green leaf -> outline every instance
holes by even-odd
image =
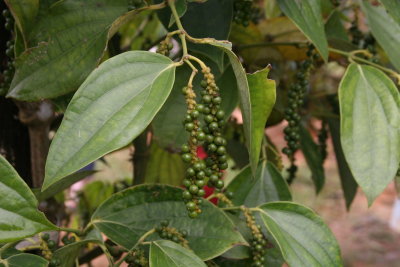
[[[340,120],[335,118],[326,118],[328,123],[334,149],[340,177],[342,189],[344,194],[347,209],[349,210],[351,204],[357,192],[358,185],[353,176],[346,161],[341,144],[340,137]]]
[[[56,229],[58,228],[48,221],[42,212],[38,211],[37,207],[38,203],[34,195],[29,188],[18,174],[8,162],[0,154],[0,210],[0,243],[4,243],[16,241],[43,231]]]
[[[244,69],[240,61],[234,53],[230,50],[222,46],[216,46],[224,51],[227,55],[229,59],[233,69],[236,78],[239,97],[239,103],[242,114],[243,120],[244,133],[246,141],[246,145],[249,151],[250,159],[255,159],[255,156],[251,156],[254,152],[252,149],[254,140],[253,139],[253,134],[252,130],[254,129],[252,125],[253,121],[252,107],[249,86],[246,74]],[[255,173],[256,169],[256,165],[252,162],[251,166],[253,174]]]
[[[26,253],[22,253],[10,257],[4,260],[0,260],[0,266],[11,267],[47,267],[49,262],[45,259],[39,256],[31,254]]]
[[[152,143],[150,150],[150,157],[146,167],[146,172],[145,183],[156,183],[174,185],[178,186],[182,184],[182,180],[185,178],[186,170],[186,166],[181,158],[180,154],[170,152],[160,147],[156,143]]]
[[[339,91],[340,114],[341,120],[341,143],[346,160],[355,179],[367,196],[369,204],[378,196],[393,179],[396,173],[400,160],[400,95],[394,83],[382,72],[374,67],[359,65],[353,63],[348,68],[340,84]]]
[[[158,267],[162,266],[175,267],[206,267],[206,264],[196,255],[191,251],[183,247],[178,244],[168,240],[159,240],[161,241],[152,242],[150,246],[150,250],[149,259],[150,267]]]
[[[321,5],[320,0],[304,0],[300,1],[286,0],[277,0],[280,7],[284,14],[288,16],[297,26],[304,34],[315,46],[320,53],[323,59],[326,61],[328,60],[328,45],[325,34],[323,19],[321,13]]]
[[[51,197],[68,188],[75,183],[97,172],[98,171],[79,171],[81,172],[74,173],[55,183],[48,187],[46,190],[42,191],[34,192],[36,196],[39,201],[42,201]]]
[[[261,217],[265,225],[277,243],[282,253],[285,260],[290,267],[301,266],[343,266],[341,261],[340,250],[336,240],[332,233],[320,217],[315,214],[312,210],[298,204],[287,202],[275,202],[262,205],[259,207]]]
[[[106,61],[90,75],[77,91],[70,103],[65,113],[64,118],[51,144],[46,164],[46,173],[42,190],[104,155],[128,144],[146,128],[164,103],[170,92],[174,81],[176,65],[168,58],[158,54],[145,51],[131,51],[116,56]]]
[[[39,0],[5,0],[11,11],[13,15],[16,24],[21,32],[23,36],[30,31],[30,29],[33,25],[34,20],[39,10]]]
[[[202,213],[195,219],[190,219],[182,199],[183,189],[164,185],[140,185],[120,192],[115,194],[101,205],[93,215],[91,223],[114,242],[128,249],[132,248],[141,236],[151,229],[158,226],[162,220],[169,220],[170,226],[181,230],[186,230],[188,233],[187,239],[190,247],[202,260],[210,259],[216,257],[235,245],[245,243],[243,238],[235,229],[235,227],[222,210],[205,200],[202,206]],[[159,239],[155,233],[153,237]]]
[[[367,2],[363,1],[361,6],[367,18],[369,27],[373,35],[381,46],[389,56],[391,63],[400,71],[400,49],[398,49],[400,45],[400,24],[393,20],[392,16],[389,16],[383,7],[375,7],[371,5]]]
[[[86,240],[81,240],[64,246],[54,251],[52,258],[57,259],[60,261],[60,265],[56,265],[59,267],[73,267],[77,266],[75,264],[76,260],[79,256],[81,251],[87,244],[92,243],[101,243],[97,240],[90,239]]]
[[[325,29],[327,38],[330,39],[338,40],[349,41],[349,38],[342,22],[341,16],[343,15],[339,12],[340,11],[334,10],[330,15],[327,21],[326,20]]]
[[[399,1],[387,0],[379,0],[384,6],[387,11],[398,24],[400,24],[400,3]]]
[[[254,207],[261,204],[273,201],[286,200],[290,201],[292,198],[287,184],[283,177],[273,164],[269,163],[264,160],[259,162],[257,170],[253,179],[250,167],[244,168],[232,181],[227,187],[227,190],[234,193],[232,201],[235,206],[244,205],[248,207]]]
[[[186,12],[187,10],[187,4],[186,0],[176,0],[175,5],[177,13],[180,19]],[[171,27],[175,22],[175,17],[171,14],[170,20],[168,26],[169,27]]]
[[[300,146],[307,163],[311,171],[312,177],[311,177],[314,183],[316,189],[316,193],[319,193],[323,187],[325,182],[325,177],[323,164],[323,160],[320,152],[319,147],[313,140],[311,135],[304,126],[300,126]]]
[[[267,77],[271,67],[267,65],[267,67],[252,74],[247,74],[247,78],[250,91],[251,109],[251,135],[250,158],[250,162],[252,170],[256,169],[259,161],[261,146],[265,133],[265,126],[268,118],[274,106],[276,98],[276,90],[275,81],[268,79]]]
[[[83,203],[86,207],[90,215],[91,214],[92,214],[99,205],[111,196],[114,192],[114,187],[111,183],[103,181],[93,181],[93,182],[86,184],[82,192],[81,198]]]
[[[107,1],[103,0],[76,1],[61,1],[53,5],[36,19],[26,39],[30,48],[23,53],[16,61],[16,72],[8,96],[21,100],[33,101],[60,96],[76,90],[95,67],[102,56],[110,35],[109,30],[113,22],[128,9],[126,0]]]

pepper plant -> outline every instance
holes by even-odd
[[[111,266],[221,266],[343,266],[340,249],[330,229],[314,211],[293,201],[289,187],[298,175],[297,159],[301,150],[310,169],[317,194],[324,187],[325,177],[323,164],[327,156],[327,143],[332,141],[347,207],[351,204],[359,185],[371,204],[397,174],[400,160],[400,97],[398,87],[400,80],[400,1],[261,0],[81,0],[5,0],[2,4],[3,24],[1,43],[1,104],[4,108],[17,107],[19,121],[29,134],[30,147],[19,153],[5,142],[7,130],[14,130],[2,121],[0,168],[0,266],[80,266],[103,254]],[[95,172],[81,169],[106,155],[132,144],[135,149],[132,160],[134,167],[133,179],[115,184],[107,190],[102,183],[89,184],[94,192],[80,195],[80,207],[73,213],[65,211],[63,192],[76,182]],[[286,146],[278,148],[264,129],[282,123]],[[22,153],[30,153],[29,171],[18,163]],[[340,84],[327,74],[339,73]],[[242,120],[231,114],[240,108]]]

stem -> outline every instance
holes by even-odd
[[[396,72],[391,69],[387,68],[375,63],[371,62],[370,61],[359,57],[354,54],[362,52],[360,50],[356,50],[351,52],[347,52],[340,50],[332,48],[329,48],[329,51],[348,57],[349,61],[352,62],[358,61],[369,65],[379,69],[389,74],[396,79],[397,79],[399,85],[400,83],[400,74]]]
[[[176,22],[176,24],[178,28],[181,32],[179,35],[179,38],[180,36],[183,52],[183,56],[186,56],[188,53],[188,51],[185,36],[185,32],[180,20],[179,16],[176,10],[175,4],[175,0],[168,0],[168,3],[173,15]]]
[[[139,245],[149,236],[154,233],[155,233],[155,229],[154,228],[150,230],[143,235],[141,237],[137,242],[128,252],[125,256],[121,258],[122,259],[113,266],[115,267],[119,267],[124,261],[129,254],[131,252]]]
[[[189,55],[186,57],[191,60],[195,61],[200,65],[201,69],[206,69],[207,67],[205,63],[203,61],[196,57]]]

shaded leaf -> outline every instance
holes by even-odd
[[[233,0],[212,0],[201,3],[192,2],[188,3],[186,13],[182,16],[181,20],[184,30],[191,36],[197,38],[214,38],[218,40],[227,40],[228,38],[232,20],[233,8]],[[220,71],[223,71],[224,61],[224,56],[223,52],[216,48],[208,45],[200,44],[196,44],[189,42],[188,45],[188,49],[193,52],[203,55],[216,63]],[[159,18],[167,28],[170,19],[171,13],[167,8],[162,10],[158,11]],[[177,30],[176,26],[175,26],[168,30]]]
[[[9,8],[13,15],[15,22],[23,36],[29,32],[31,27],[33,27],[33,22],[39,10],[39,0],[5,0]]]
[[[60,261],[60,265],[57,266],[59,267],[75,267],[76,260],[79,256],[81,251],[87,244],[92,243],[99,243],[99,241],[97,240],[81,240],[70,244],[68,244],[58,249],[53,253],[52,258],[57,259]]]
[[[235,206],[244,205],[248,207],[254,207],[263,203],[281,200],[291,200],[291,195],[287,184],[283,177],[273,164],[269,163],[264,160],[259,162],[257,170],[253,179],[250,167],[244,168],[232,181],[227,187],[227,191],[233,192],[233,197],[232,201]]]
[[[325,34],[323,19],[321,13],[321,5],[320,0],[304,0],[300,1],[286,0],[277,0],[277,1],[282,12],[290,18],[304,34],[315,46],[320,53],[322,58],[326,61],[328,60],[328,45]]]
[[[263,221],[268,230],[278,244],[285,260],[290,267],[301,266],[343,266],[341,259],[339,246],[335,238],[330,230],[320,217],[315,214],[312,210],[298,204],[287,202],[275,202],[266,204],[260,206],[260,214]]]
[[[341,182],[341,186],[344,194],[347,209],[349,210],[351,203],[352,203],[357,192],[358,185],[354,178],[346,161],[341,144],[340,137],[340,120],[333,118],[325,118],[328,123],[334,149]]]
[[[368,25],[373,35],[376,39],[379,44],[385,51],[389,56],[391,63],[400,71],[400,49],[398,49],[400,45],[400,23],[394,21],[392,17],[388,15],[384,8],[377,6],[373,6],[367,2],[363,1],[361,6],[363,11],[366,15],[368,21]]]
[[[178,244],[168,240],[159,240],[151,243],[150,248],[149,261],[150,267],[168,266],[169,267],[206,267],[206,264],[196,255],[191,251],[183,247]]]
[[[181,154],[173,153],[169,152],[160,147],[155,143],[153,143],[150,148],[150,157],[146,167],[146,172],[145,183],[157,183],[173,185],[177,186],[181,185],[186,173],[186,167],[180,155]]]
[[[317,193],[319,193],[323,187],[325,182],[325,177],[323,163],[323,159],[319,147],[313,140],[311,135],[305,127],[301,126],[300,129],[300,146],[307,163],[311,171],[312,177],[311,177],[314,183]]]
[[[237,244],[244,244],[245,242],[241,235],[235,230],[235,226],[221,210],[206,200],[202,205],[202,213],[194,220],[188,217],[187,211],[182,199],[182,194],[183,190],[175,187],[158,185],[140,185],[120,192],[114,195],[102,204],[92,216],[92,224],[102,232],[114,242],[128,249],[132,248],[141,236],[149,230],[160,225],[160,221],[167,220],[170,222],[169,226],[182,230],[186,230],[188,234],[187,238],[190,248],[203,260],[214,258],[227,250]],[[159,237],[154,234],[154,238]]]
[[[89,76],[76,93],[70,103],[65,113],[64,118],[51,144],[46,164],[46,174],[43,186],[43,190],[68,175],[106,154],[128,144],[146,128],[159,110],[171,91],[175,75],[175,66],[169,58],[161,55],[145,51],[131,51],[116,56],[106,61]]]
[[[335,10],[330,15],[328,19],[325,24],[325,29],[326,35],[328,39],[337,39],[345,41],[349,41],[349,38],[342,22],[341,18],[341,14],[340,12]]]
[[[187,9],[187,4],[186,0],[177,0],[175,3],[176,10],[178,15],[180,18],[186,13]],[[169,27],[170,27],[175,23],[175,19],[173,15],[171,14],[170,20],[168,26]]]
[[[355,179],[367,196],[369,204],[378,196],[393,179],[396,173],[400,160],[400,95],[394,83],[381,71],[373,67],[362,65],[358,65],[353,63],[348,68],[340,84],[339,91],[339,95],[341,126],[341,143],[346,160]]]
[[[38,203],[34,195],[22,179],[9,163],[0,155],[0,228],[0,243],[4,243],[16,241],[43,231],[58,229],[50,222],[49,222],[42,212],[38,211],[37,207]]]
[[[265,125],[270,114],[274,106],[276,98],[276,88],[275,81],[268,79],[268,74],[270,70],[270,66],[265,68],[252,74],[247,74],[247,78],[250,92],[251,108],[251,134],[250,159],[250,163],[253,170],[257,168],[260,154],[262,141],[265,134]]]

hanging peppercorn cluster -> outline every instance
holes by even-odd
[[[186,162],[190,163],[186,173],[186,179],[182,182],[186,189],[183,193],[183,197],[190,217],[195,219],[201,211],[200,205],[205,192],[203,188],[207,182],[209,187],[214,187],[218,190],[222,189],[224,185],[223,181],[221,180],[222,174],[221,170],[227,170],[226,141],[222,136],[222,128],[225,123],[224,119],[225,113],[220,109],[221,99],[219,95],[219,90],[215,82],[214,76],[207,66],[202,71],[205,79],[200,83],[203,88],[201,92],[201,103],[197,104],[195,99],[196,97],[191,84],[183,88],[183,93],[186,99],[187,111],[184,122],[185,128],[190,135],[188,144],[184,144],[181,149],[182,153],[182,159]],[[204,162],[197,157],[197,147],[202,144],[207,152],[207,157]],[[203,115],[203,121],[207,125],[201,128],[200,121],[201,115]]]
[[[8,90],[14,74],[14,58],[13,60],[14,54],[14,42],[13,40],[9,40],[6,44],[6,49],[5,53],[8,58],[6,65],[6,66],[2,72],[3,81],[0,85],[0,94],[5,94]],[[11,32],[13,28],[14,23],[13,18],[9,10],[5,9],[6,10],[3,10],[2,14],[5,19],[5,29],[9,30]]]
[[[175,228],[171,227],[168,227],[169,223],[166,219],[160,223],[160,226],[155,229],[159,236],[163,239],[171,240],[172,241],[179,244],[185,248],[189,248],[188,241],[185,239],[187,235],[187,231],[183,230],[179,231]]]
[[[250,23],[251,20],[253,23],[257,23],[262,17],[262,13],[260,8],[256,7],[253,2],[253,0],[235,0],[234,2],[234,6],[233,21],[237,24],[247,27]]]
[[[250,244],[251,248],[251,252],[252,256],[253,264],[252,266],[264,266],[264,256],[266,253],[266,251],[269,246],[269,244],[267,240],[261,231],[261,226],[256,224],[255,219],[251,212],[248,208],[242,208],[246,221],[247,226],[248,226],[252,233],[252,239]]]
[[[285,110],[285,118],[288,122],[288,126],[284,129],[285,139],[287,143],[286,147],[282,149],[282,152],[287,155],[289,159],[291,164],[287,171],[289,172],[288,183],[290,184],[293,180],[295,178],[295,174],[297,170],[297,165],[296,167],[295,162],[294,153],[298,150],[300,146],[299,142],[300,138],[299,128],[301,119],[300,110],[304,102],[304,94],[306,93],[308,85],[308,78],[310,69],[313,65],[313,61],[317,58],[318,54],[314,53],[314,49],[311,45],[307,53],[308,59],[304,60],[300,66],[299,70],[296,74],[296,80],[289,89],[288,94],[288,104]]]
[[[149,263],[144,250],[140,248],[135,248],[137,249],[133,249],[126,257],[124,261],[128,264],[128,267],[145,267],[149,266]]]
[[[319,130],[318,135],[318,142],[319,150],[321,155],[322,161],[326,161],[325,160],[327,156],[327,144],[328,132],[327,125],[326,121],[322,121],[321,129]]]

